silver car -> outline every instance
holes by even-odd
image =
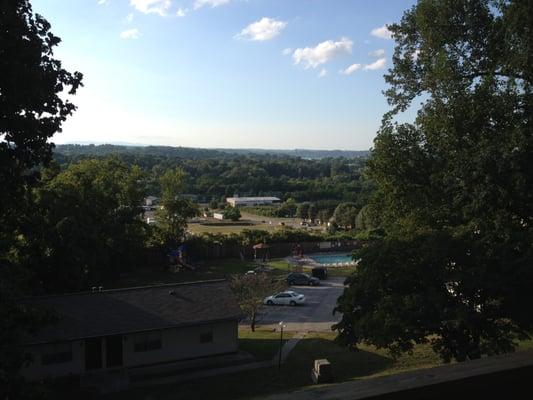
[[[294,306],[304,304],[305,300],[305,295],[297,293],[293,291],[285,291],[269,296],[264,299],[264,304],[269,305],[290,305]]]

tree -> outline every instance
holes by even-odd
[[[430,339],[434,349],[446,360],[471,358],[508,351],[533,328],[533,316],[528,307],[533,303],[533,192],[533,115],[533,65],[531,61],[531,33],[533,29],[533,3],[524,1],[443,1],[421,0],[405,14],[400,23],[389,27],[396,42],[393,67],[385,78],[390,86],[386,93],[392,111],[385,114],[367,170],[378,190],[372,205],[380,210],[382,225],[387,234],[384,239],[373,243],[362,252],[358,270],[349,280],[350,286],[339,300],[337,310],[345,313],[337,327],[340,341],[353,345],[364,341],[395,351],[408,351],[414,343]],[[397,124],[394,118],[409,107],[416,98],[424,100],[414,123]]]
[[[309,203],[302,203],[298,205],[296,211],[296,217],[302,219],[307,219],[308,217],[308,213],[310,205]]]
[[[322,225],[327,223],[330,219],[332,216],[330,209],[325,208],[327,209],[322,209],[318,212],[317,217]]]
[[[314,222],[317,217],[318,211],[317,206],[313,203],[312,202],[309,206],[308,211],[308,219],[312,222]]]
[[[53,57],[53,49],[61,40],[50,32],[50,25],[43,17],[33,14],[29,1],[25,0],[0,1],[0,189],[0,309],[0,398],[26,398],[29,385],[23,383],[18,373],[20,368],[25,362],[19,345],[30,330],[42,324],[43,320],[27,308],[18,306],[13,299],[27,290],[23,260],[19,257],[25,253],[28,231],[24,229],[27,222],[31,221],[34,208],[32,204],[32,190],[39,178],[36,166],[50,162],[52,145],[48,140],[61,129],[62,124],[76,108],[66,97],[59,95],[66,90],[73,96],[81,84],[82,75],[77,72],[71,73],[62,68],[60,61]]]
[[[0,187],[10,189],[0,191],[0,208],[0,242],[4,246],[11,246],[16,235],[18,224],[17,220],[26,204],[25,198],[27,191],[38,179],[38,175],[32,168],[40,164],[46,164],[50,161],[53,144],[47,141],[60,130],[62,124],[76,108],[66,97],[59,94],[67,90],[70,95],[75,94],[81,83],[82,75],[77,72],[71,73],[62,68],[59,60],[53,58],[53,49],[61,40],[50,32],[50,25],[42,16],[32,14],[31,6],[27,0],[3,1],[0,8],[0,87]],[[2,248],[0,252],[4,254],[9,250]]]
[[[342,227],[346,229],[351,229],[355,227],[355,221],[359,211],[358,206],[354,203],[349,202],[339,203],[334,212],[333,217],[337,225]]]
[[[26,250],[27,262],[31,270],[31,281],[33,289],[45,292],[60,292],[82,290],[94,285],[98,286],[109,283],[117,279],[120,273],[130,270],[137,265],[142,258],[142,254],[148,234],[148,227],[141,219],[141,203],[145,193],[142,183],[142,173],[138,167],[129,168],[124,164],[111,158],[103,160],[85,160],[71,166],[56,175],[45,173],[48,178],[35,193],[35,202],[36,212],[28,226],[34,233],[33,237],[28,237]]]
[[[372,203],[372,205],[368,204],[361,209],[357,215],[355,222],[355,229],[359,231],[369,231],[373,229],[378,228],[380,224],[380,220],[378,211],[376,209]]]
[[[237,207],[227,207],[224,211],[223,216],[224,214],[224,218],[229,219],[233,221],[237,221],[241,218],[241,214],[239,208]]]
[[[160,179],[161,192],[162,194],[161,203],[162,207],[158,212],[158,221],[163,243],[168,247],[175,247],[183,241],[188,218],[196,217],[199,213],[198,207],[193,203],[179,196],[184,187],[184,174],[181,169],[177,168],[172,170],[168,170]]]
[[[257,273],[255,274],[233,275],[231,281],[231,287],[240,305],[242,312],[249,318],[251,330],[254,332],[259,309],[263,304],[264,298],[284,289],[284,282],[277,280],[264,273]]]
[[[297,206],[295,201],[293,198],[289,198],[284,202],[282,203],[277,211],[277,216],[282,217],[292,217],[296,214]]]

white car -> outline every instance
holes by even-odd
[[[269,305],[290,305],[295,306],[299,304],[303,304],[305,301],[305,296],[301,294],[297,293],[293,291],[284,291],[286,292],[281,292],[268,297],[264,299],[264,304]]]

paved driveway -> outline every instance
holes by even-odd
[[[290,290],[306,295],[306,304],[298,306],[266,306],[262,307],[261,314],[258,319],[258,325],[263,328],[268,327],[274,328],[278,326],[279,322],[283,321],[286,326],[285,330],[296,331],[331,331],[331,325],[340,320],[340,314],[332,315],[333,308],[335,307],[337,298],[342,294],[344,278],[337,277],[333,277],[321,282],[321,285],[316,287],[302,286],[292,286]]]

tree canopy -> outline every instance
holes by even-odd
[[[0,189],[0,291],[0,398],[27,398],[31,393],[31,385],[24,383],[18,374],[19,369],[26,361],[18,345],[28,332],[42,323],[45,318],[27,307],[21,307],[14,299],[27,289],[27,271],[23,269],[28,239],[28,227],[31,223],[34,210],[33,190],[39,179],[38,166],[45,165],[50,161],[52,145],[48,140],[61,129],[62,122],[76,109],[65,94],[74,95],[81,84],[82,76],[79,72],[72,73],[62,68],[60,61],[54,58],[53,50],[61,40],[50,32],[50,24],[42,17],[33,13],[29,1],[25,0],[0,1]]]
[[[405,13],[400,23],[389,26],[396,44],[392,68],[385,77],[389,85],[386,95],[392,109],[384,117],[367,170],[377,189],[370,211],[379,210],[379,218],[388,235],[356,255],[362,258],[357,271],[349,280],[350,286],[339,301],[337,310],[345,314],[337,327],[340,341],[352,345],[365,341],[395,351],[407,351],[416,343],[435,335],[432,345],[446,360],[472,358],[511,350],[533,325],[533,318],[528,309],[533,302],[533,190],[533,155],[532,94],[533,72],[531,41],[533,34],[533,3],[526,1],[446,1],[421,0]],[[415,121],[401,124],[395,121],[397,114],[407,110],[416,101],[422,102]]]

